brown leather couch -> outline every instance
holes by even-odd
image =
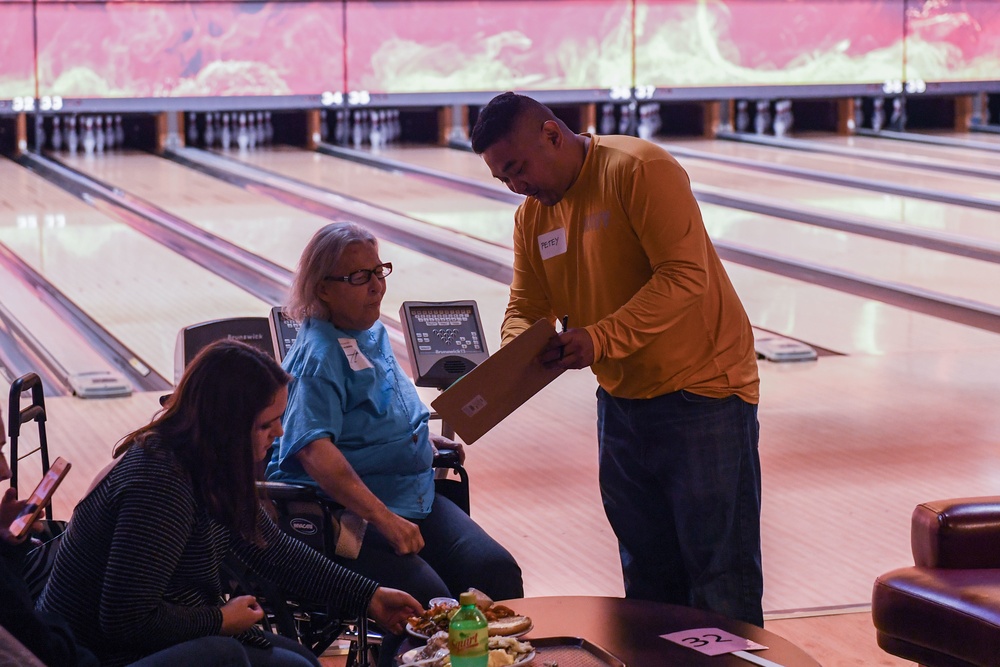
[[[973,667],[1000,666],[1000,496],[952,499],[923,503],[915,508],[911,521],[911,544],[915,566],[893,570],[877,578],[873,588],[872,613],[879,646],[889,653],[928,667]]]

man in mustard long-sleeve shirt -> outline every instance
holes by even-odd
[[[759,381],[750,323],[707,233],[687,175],[673,157],[656,145],[633,137],[574,134],[548,108],[527,97],[504,92],[482,109],[472,133],[472,145],[498,180],[526,198],[515,214],[514,276],[502,331],[504,344],[539,319],[568,318],[572,328],[553,338],[542,357],[547,364],[568,369],[591,367],[598,380],[598,425],[601,493],[606,513],[618,539],[627,596],[703,608],[762,626],[762,577],[760,547],[760,478],[757,411]]]

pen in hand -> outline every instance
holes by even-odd
[[[565,333],[568,329],[568,315],[564,315],[561,319],[561,327],[562,329],[560,333]],[[559,359],[562,359],[564,356],[565,348],[564,344],[560,349]]]

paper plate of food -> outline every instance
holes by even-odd
[[[489,636],[521,637],[527,633],[534,627],[530,617],[520,615],[505,605],[496,604],[490,597],[475,589],[470,589],[476,596],[476,605],[488,620]],[[459,607],[456,600],[436,598],[429,609],[418,616],[410,618],[406,625],[407,632],[416,638],[427,639],[438,631],[447,631],[451,617]]]
[[[535,650],[529,642],[523,642],[511,637],[491,636],[489,640],[489,658],[488,667],[513,667],[530,663],[535,658]],[[427,645],[407,651],[396,659],[401,667],[449,667],[451,663],[447,647],[448,633],[443,631],[434,634],[428,640]]]
[[[417,638],[426,639],[440,631],[447,632],[451,617],[459,608],[458,601],[441,600],[434,603],[419,616],[411,617],[405,626],[408,633]]]

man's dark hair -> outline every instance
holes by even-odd
[[[517,121],[525,111],[541,105],[533,99],[511,92],[505,92],[493,98],[480,112],[471,133],[471,145],[474,152],[480,155],[511,132]]]

